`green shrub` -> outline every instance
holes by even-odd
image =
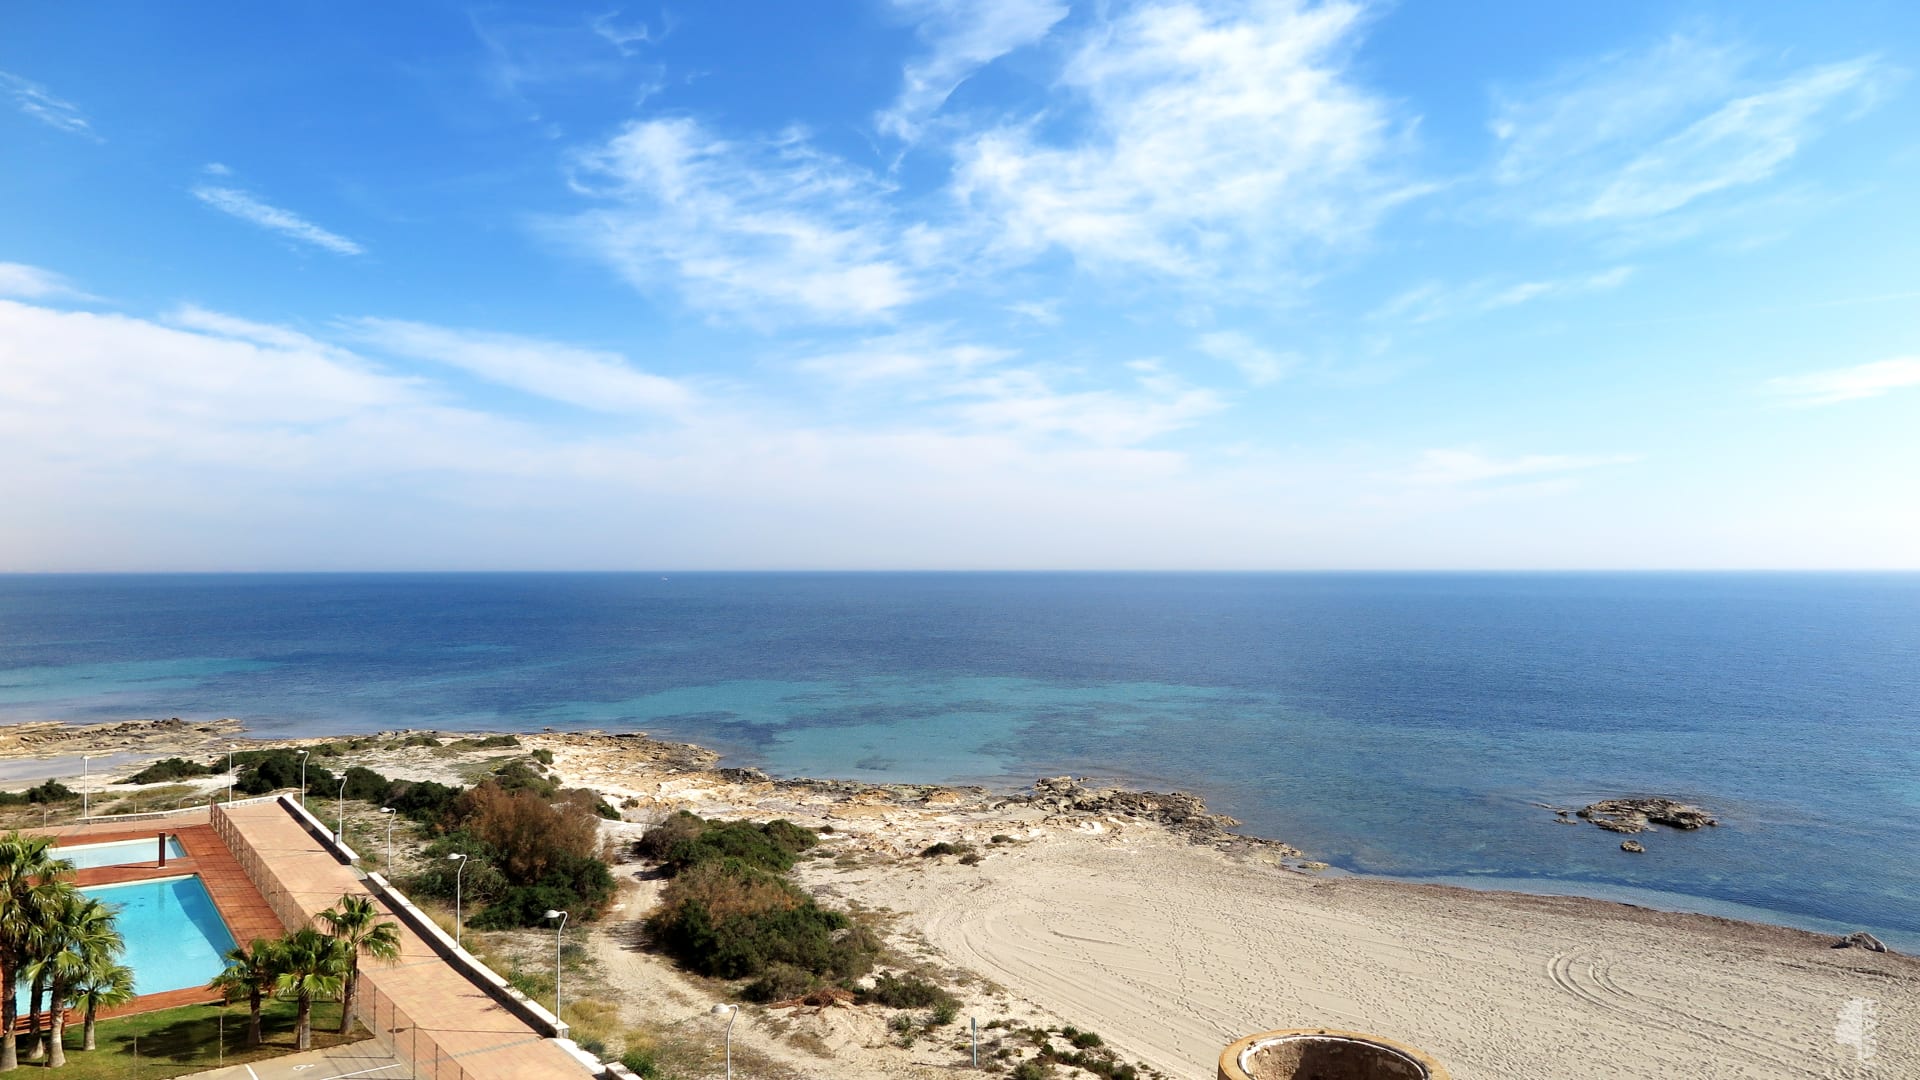
[[[554,763],[554,755],[550,749],[540,748],[531,751],[530,756],[539,763],[546,766],[552,766]]]
[[[644,1080],[657,1080],[660,1076],[659,1066],[653,1050],[646,1048],[630,1048],[621,1056],[620,1061],[623,1066]]]
[[[976,852],[969,851],[961,856],[958,861],[960,865],[976,865],[982,861],[982,857]]]
[[[138,772],[117,782],[121,784],[151,784],[224,773],[227,769],[224,757],[211,764],[204,765],[179,757],[172,757],[156,761]]]
[[[797,855],[818,843],[817,833],[780,819],[762,825],[747,821],[709,821],[682,810],[647,831],[633,846],[634,855],[660,862],[668,876],[675,876],[696,865],[729,860],[756,869],[779,873],[792,869]]]
[[[582,920],[599,911],[612,896],[616,885],[606,864],[595,858],[561,853],[554,858],[547,872],[537,881],[530,884],[509,884],[481,911],[467,920],[469,925],[479,929],[505,929],[551,925],[544,913],[548,910],[564,910]]]
[[[949,992],[919,976],[911,974],[899,975],[889,972],[876,976],[873,987],[857,994],[862,1004],[875,1003],[888,1007],[905,1009],[950,1007],[957,1011],[959,1003]]]
[[[488,749],[499,748],[517,748],[521,745],[517,737],[511,734],[495,734],[476,739],[463,739],[455,741],[452,746],[460,748]]]
[[[928,1026],[944,1026],[950,1024],[957,1018],[959,1011],[959,1005],[957,1001],[950,999],[936,1002],[930,1012]]]
[[[1073,1046],[1084,1049],[1101,1047],[1104,1041],[1095,1033],[1078,1031],[1070,1027],[1063,1031]]]
[[[1045,1064],[1037,1061],[1025,1061],[1015,1066],[1008,1074],[1011,1080],[1050,1080],[1053,1072]]]
[[[552,798],[560,791],[557,782],[540,776],[526,761],[516,759],[507,762],[495,769],[491,775],[500,788],[507,791],[528,790],[544,798]]]
[[[812,898],[782,878],[734,860],[705,863],[681,873],[663,892],[661,907],[647,920],[646,927],[659,947],[696,973],[725,978],[757,978],[781,963],[825,978],[848,979],[862,975],[873,964],[873,935],[850,932],[846,915],[817,906]]]
[[[990,839],[990,843],[998,845],[1005,844],[1013,842],[1014,838],[1007,834],[994,834]]]
[[[965,855],[974,851],[969,844],[941,841],[927,847],[920,852],[920,857],[929,858],[947,855]]]
[[[757,1003],[767,1003],[792,999],[807,994],[821,983],[819,978],[812,973],[787,963],[773,963],[757,979],[741,989],[740,996],[745,1000]]]
[[[0,806],[14,806],[46,804],[81,799],[81,793],[72,790],[54,779],[50,779],[17,793],[0,792]]]

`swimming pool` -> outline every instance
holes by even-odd
[[[157,840],[151,837],[141,839],[58,847],[53,849],[54,857],[71,860],[76,870],[124,864],[156,861],[158,852]],[[186,853],[177,838],[170,835],[167,839],[168,859],[184,857]]]
[[[115,926],[126,943],[120,962],[133,969],[136,993],[143,995],[204,985],[224,968],[223,954],[235,944],[200,878],[194,874],[146,881],[86,887],[79,891],[114,908]],[[25,1010],[25,993],[16,990],[16,1002]]]

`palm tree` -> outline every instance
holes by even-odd
[[[280,944],[280,965],[274,988],[279,995],[292,995],[297,999],[296,1051],[305,1051],[311,1048],[311,1012],[315,996],[336,996],[342,992],[351,953],[343,941],[326,936],[312,928],[303,928],[287,935]]]
[[[47,1061],[49,1067],[59,1068],[65,1064],[64,1035],[67,1002],[73,986],[97,963],[110,961],[124,949],[122,937],[113,927],[113,912],[106,905],[67,886],[45,910],[45,927],[39,943],[42,950],[25,969],[36,983],[44,982],[51,991]]]
[[[25,964],[33,957],[29,949],[37,932],[38,914],[52,894],[60,876],[72,872],[72,863],[52,857],[53,839],[39,836],[25,836],[16,831],[0,838],[0,991],[0,1050],[0,1071],[10,1071],[18,1067],[16,1024],[18,1009],[14,988]]]
[[[107,957],[98,957],[72,986],[71,1001],[75,1006],[85,1006],[83,1051],[96,1050],[95,1028],[97,1012],[101,1008],[111,1008],[128,1003],[136,997],[133,970]]]
[[[350,1034],[353,1018],[353,1005],[359,971],[360,954],[364,953],[379,960],[391,962],[399,958],[401,942],[398,925],[391,921],[379,921],[381,913],[370,898],[364,895],[344,894],[334,908],[319,912],[317,916],[324,924],[328,934],[348,948],[348,964],[342,996],[340,1034]]]
[[[224,955],[227,966],[210,981],[208,988],[222,993],[225,1001],[232,1002],[245,998],[250,1010],[247,1044],[250,1049],[260,1046],[263,1040],[261,1016],[263,1001],[266,995],[273,992],[281,967],[280,942],[256,937],[249,947],[236,945]]]

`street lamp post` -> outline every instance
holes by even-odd
[[[387,817],[386,840],[386,856],[385,867],[389,873],[391,872],[392,856],[392,838],[396,812],[394,808],[388,807],[382,807],[379,812]]]
[[[556,978],[554,1015],[557,1025],[560,1021],[562,999],[561,990],[561,969],[562,935],[569,913],[564,910],[549,909],[545,914],[545,918],[552,919],[558,918],[560,921],[556,928]]]
[[[455,853],[448,856],[449,861],[455,861],[460,864],[456,872],[456,946],[460,947],[461,941],[462,919],[461,915],[462,905],[462,877],[469,857],[464,853]]]
[[[83,821],[90,821],[90,755],[83,755]]]
[[[733,1024],[737,1018],[739,1008],[738,1004],[716,1004],[711,1011],[715,1015],[730,1014],[726,1032],[726,1077],[731,1080],[731,1031]]]
[[[347,778],[343,775],[340,780],[339,789],[338,818],[335,839],[336,843],[344,843],[344,789],[347,783]]]
[[[300,799],[302,808],[306,807],[307,786],[306,775],[306,770],[309,758],[309,751],[303,748],[298,751],[301,761]]]

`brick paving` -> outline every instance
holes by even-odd
[[[590,1074],[582,1064],[450,965],[379,898],[370,894],[352,868],[341,863],[279,803],[235,805],[225,815],[258,861],[239,851],[240,860],[254,863],[273,906],[284,914],[294,910],[312,913],[332,905],[345,893],[365,894],[400,927],[401,953],[396,963],[363,963],[360,1016],[403,1057],[415,1061],[421,1076],[485,1078],[581,1078]],[[441,1050],[437,1068],[429,1065],[434,1044]]]

